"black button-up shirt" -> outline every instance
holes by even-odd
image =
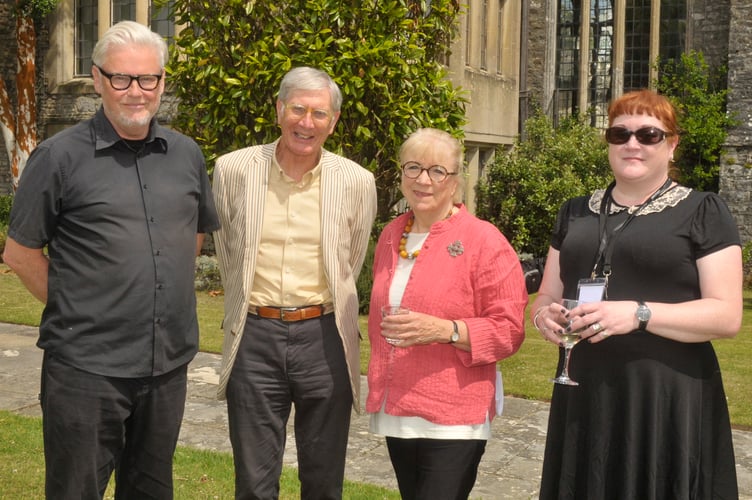
[[[63,131],[40,144],[31,155],[21,177],[12,210],[8,235],[20,244],[34,249],[48,246],[49,266],[48,300],[42,316],[38,346],[68,364],[91,373],[117,377],[143,377],[163,374],[190,361],[198,349],[198,326],[195,309],[194,275],[196,234],[215,231],[219,226],[203,156],[197,144],[186,136],[162,127],[153,120],[147,140],[134,144],[121,140],[100,108],[93,118]]]

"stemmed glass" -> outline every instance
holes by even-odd
[[[576,331],[567,331],[565,328],[564,333],[559,335],[562,341],[564,349],[564,361],[561,373],[556,378],[552,379],[552,382],[565,385],[576,386],[580,384],[570,378],[568,370],[571,353],[572,348],[580,341],[580,333],[583,329]],[[569,311],[573,309],[578,305],[578,301],[575,299],[562,299],[562,306]],[[572,322],[571,319],[566,326],[570,326]]]

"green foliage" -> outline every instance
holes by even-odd
[[[742,249],[742,253],[744,284],[745,289],[752,289],[752,241],[745,244]]]
[[[222,291],[222,286],[220,273],[216,256],[201,255],[196,258],[195,269],[195,277],[194,281],[195,289],[199,291]]]
[[[448,81],[446,69],[438,62],[446,56],[454,31],[458,8],[454,0],[433,0],[427,10],[424,3],[413,0],[366,0],[344,5],[341,0],[287,0],[280,2],[253,0],[213,2],[205,0],[175,0],[175,23],[194,27],[180,32],[168,71],[181,105],[173,125],[195,138],[204,150],[210,166],[217,156],[234,149],[269,142],[277,137],[275,100],[280,80],[291,67],[309,65],[326,71],[338,82],[344,98],[339,124],[327,144],[328,149],[352,159],[375,173],[379,191],[379,220],[388,220],[391,208],[400,195],[394,188],[398,180],[397,155],[399,147],[408,134],[419,127],[432,126],[460,136],[465,120],[463,94]]]
[[[13,201],[13,195],[5,195],[0,197],[0,226],[7,226],[9,223],[10,213]]]
[[[4,251],[7,240],[7,237],[8,227],[9,226],[0,224],[0,262],[3,262],[2,255]]]
[[[560,205],[569,198],[587,194],[598,188],[604,188],[610,180],[611,173],[609,168],[607,147],[598,130],[587,125],[583,118],[567,118],[555,129],[551,120],[537,110],[525,123],[526,138],[517,141],[510,151],[498,150],[485,178],[481,179],[476,187],[478,216],[491,222],[498,227],[519,253],[529,253],[536,256],[545,256],[549,245],[550,237]]]
[[[0,196],[0,262],[2,262],[2,253],[4,250],[7,239],[7,235],[10,215],[13,199],[13,195],[6,195],[4,196]]]
[[[361,272],[356,282],[356,286],[359,300],[359,314],[368,315],[370,301],[370,297],[373,280],[373,262],[375,247],[378,235],[374,234],[370,239],[368,249]]]
[[[679,111],[679,125],[682,130],[682,135],[675,156],[675,166],[679,169],[681,176],[680,181],[687,186],[700,190],[718,192],[720,169],[720,156],[727,132],[736,122],[726,111],[727,90],[726,85],[727,66],[723,65],[712,67],[707,64],[701,52],[691,51],[682,55],[680,59],[669,60],[660,65],[657,90],[668,97]]]
[[[60,0],[19,0],[16,5],[17,11],[21,13],[24,16],[29,16],[37,20],[42,20],[56,8]]]

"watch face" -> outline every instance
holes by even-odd
[[[651,311],[650,310],[647,306],[643,304],[638,307],[637,312],[637,316],[638,320],[642,321],[646,321],[650,319],[651,315]]]
[[[460,336],[458,332],[453,332],[451,336],[451,342],[456,342],[458,341]]]

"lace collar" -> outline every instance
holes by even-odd
[[[660,212],[667,208],[676,206],[681,201],[687,198],[692,189],[679,185],[677,185],[656,199],[652,201],[635,215],[640,216]],[[605,189],[597,189],[591,196],[589,200],[589,209],[596,214],[599,212]],[[620,205],[612,201],[610,209],[610,214],[614,214],[627,210],[631,215],[640,205],[634,205],[629,207]]]

